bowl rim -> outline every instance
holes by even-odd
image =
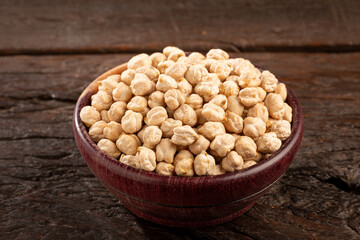
[[[287,98],[286,102],[292,107],[292,129],[291,134],[287,140],[282,145],[280,149],[267,158],[250,167],[232,172],[228,172],[224,174],[212,176],[199,176],[187,177],[172,175],[174,176],[166,176],[151,172],[146,171],[132,167],[120,162],[120,161],[105,154],[102,155],[106,161],[108,161],[116,165],[126,172],[139,175],[144,178],[147,178],[153,180],[155,178],[161,182],[176,182],[182,179],[190,179],[195,183],[200,183],[204,180],[211,179],[212,183],[227,181],[242,178],[246,178],[259,172],[267,169],[278,162],[280,162],[283,157],[295,147],[299,138],[302,138],[304,123],[302,108],[299,102],[293,93],[285,83],[287,90]],[[99,76],[86,87],[81,94],[76,103],[73,115],[73,129],[78,135],[81,140],[86,146],[91,148],[97,152],[103,153],[91,139],[84,124],[80,118],[80,112],[83,107],[89,105],[91,96],[97,91],[97,87],[99,82],[111,75],[120,74],[127,69],[127,63],[124,63],[112,68]]]

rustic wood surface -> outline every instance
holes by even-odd
[[[215,0],[205,4],[198,1],[171,4],[160,1],[151,5],[132,0],[125,6],[114,2],[54,1],[50,5],[43,1],[6,1],[0,1],[0,200],[0,239],[360,239],[360,54],[358,50],[360,45],[359,2],[319,1],[300,4],[296,1],[277,1],[267,7],[256,1],[225,3],[219,6]],[[250,59],[257,65],[272,71],[293,90],[302,105],[305,116],[305,132],[301,147],[293,163],[280,181],[246,213],[233,221],[214,227],[194,229],[179,229],[160,226],[140,219],[131,213],[99,183],[87,167],[75,145],[71,125],[71,115],[77,98],[88,83],[102,72],[126,61],[138,51],[152,51],[168,44],[176,44],[188,50],[201,50],[211,47],[221,47],[235,51],[244,50],[248,52],[232,54]]]

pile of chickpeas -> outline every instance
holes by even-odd
[[[80,118],[89,129],[89,135],[101,151],[125,164],[146,171],[153,171],[162,175],[193,176],[216,175],[232,172],[249,167],[266,158],[278,150],[291,133],[292,109],[285,101],[287,97],[287,89],[283,83],[279,83],[276,77],[269,71],[261,71],[248,60],[241,58],[229,59],[228,53],[220,49],[212,49],[205,55],[195,52],[187,56],[184,51],[176,47],[170,46],[164,48],[162,53],[157,52],[150,55],[140,54],[130,59],[126,70],[119,75],[112,75],[98,82],[98,92],[91,97],[91,106],[85,106],[80,113]]]

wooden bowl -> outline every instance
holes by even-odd
[[[80,152],[93,173],[106,188],[120,199],[124,206],[139,217],[159,224],[176,227],[200,227],[218,224],[232,220],[242,214],[253,206],[257,199],[270,189],[273,184],[279,179],[291,163],[300,144],[303,133],[303,114],[300,104],[289,88],[287,103],[293,108],[293,119],[291,135],[277,152],[270,157],[249,168],[231,173],[215,176],[190,177],[164,176],[151,172],[142,171],[126,165],[106,155],[98,149],[95,143],[90,139],[85,126],[78,115],[83,106],[89,105],[91,96],[97,91],[98,82],[113,74],[120,74],[127,68],[127,64],[122,64],[112,69],[95,79],[84,91],[79,98],[74,111],[73,122],[73,127],[76,142]]]

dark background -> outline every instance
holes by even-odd
[[[134,1],[28,1],[0,0],[0,239],[249,239],[360,239],[360,2],[335,0],[303,1],[274,0],[270,1]],[[302,105],[305,116],[305,132],[301,147],[293,163],[281,180],[246,213],[233,221],[214,227],[195,229],[176,229],[164,227],[142,220],[132,214],[95,179],[76,148],[71,127],[72,113],[77,98],[85,87],[99,74],[126,61],[136,53],[158,51],[168,45],[176,45],[187,51],[206,51],[212,48],[220,48],[232,52],[232,56],[249,58],[256,65],[272,71],[293,90]]]

